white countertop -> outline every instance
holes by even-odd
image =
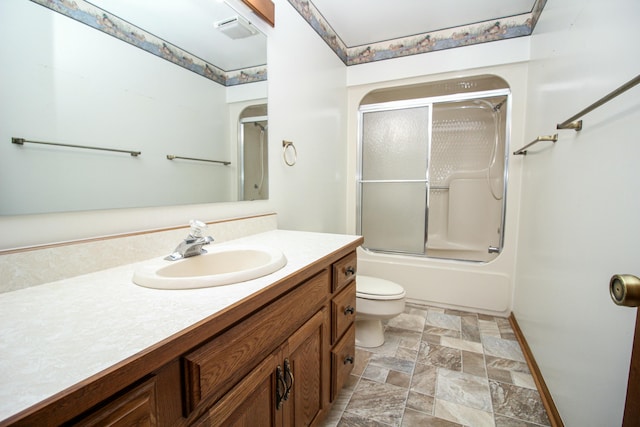
[[[131,281],[134,270],[145,262],[128,265],[16,291],[0,295],[0,420],[7,418],[159,342],[269,285],[354,242],[359,236],[275,230],[215,245],[257,244],[275,247],[283,251],[288,260],[287,265],[280,270],[265,277],[233,285],[187,290],[159,290],[140,287]]]

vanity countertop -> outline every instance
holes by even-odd
[[[16,291],[0,295],[0,415],[1,421],[169,338],[241,300],[267,287],[292,275],[322,258],[358,241],[360,236],[274,230],[222,243],[216,246],[239,244],[257,244],[275,247],[283,251],[288,261],[286,266],[270,275],[238,284],[190,290],[162,290],[140,287],[132,282],[133,271],[146,262],[136,263]]]

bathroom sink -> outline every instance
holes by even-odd
[[[233,284],[261,277],[272,273],[284,267],[287,263],[286,257],[280,250],[270,247],[254,245],[224,245],[217,247],[210,247],[205,249],[207,253],[175,261],[158,260],[143,266],[134,272],[133,282],[141,286],[159,289],[187,289],[209,287]]]

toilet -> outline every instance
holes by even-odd
[[[357,275],[356,280],[356,317],[355,321],[356,333],[356,345],[362,347],[380,347],[384,342],[384,328],[382,324],[382,320],[390,319],[397,316],[403,312],[405,307],[405,290],[398,283],[383,279],[369,276]]]

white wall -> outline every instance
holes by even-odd
[[[636,127],[640,121],[639,86],[584,117],[584,129],[578,133],[562,129],[557,144],[541,143],[526,156],[513,159],[523,165],[523,185],[514,313],[530,345],[566,426],[619,426],[622,418],[636,309],[614,306],[608,294],[609,278],[616,273],[640,274],[637,239],[640,235],[640,191],[639,144]],[[555,126],[637,75],[640,70],[640,56],[638,52],[640,4],[637,0],[588,1],[576,0],[549,0],[532,37],[526,133],[528,139],[556,132]]]
[[[345,232],[345,220],[342,214],[345,210],[346,162],[345,154],[346,138],[346,67],[320,37],[311,28],[286,0],[277,0],[276,5],[276,28],[269,37],[269,87],[270,199],[278,213],[281,228],[300,230],[335,232]],[[293,141],[297,151],[297,163],[291,167],[285,165],[282,155],[282,140]]]
[[[193,217],[210,220],[277,211],[282,212],[279,221],[282,228],[335,232],[343,232],[345,228],[343,216],[336,213],[344,211],[344,171],[346,163],[342,154],[345,131],[346,69],[314,31],[302,19],[286,0],[276,0],[276,28],[257,22],[268,36],[270,141],[269,146],[271,200],[265,201],[173,206],[160,208],[122,209],[39,215],[0,216],[0,249],[13,248],[185,224]],[[11,38],[44,39],[56,43],[46,26],[25,26],[6,36],[5,47]],[[298,163],[294,168],[284,167],[281,156],[283,139],[293,140],[298,149]],[[44,13],[56,15],[56,20],[70,20],[26,0],[11,0]],[[152,55],[114,39],[109,43],[120,43],[134,55],[160,61]],[[206,84],[218,85],[166,62],[166,67],[175,67],[178,73],[186,73],[184,79],[202,79]],[[47,119],[56,127],[56,117],[68,113],[53,106]],[[10,61],[19,61],[19,55],[2,54],[0,64],[4,66]],[[178,77],[172,81],[177,90],[189,86]],[[110,69],[95,69],[101,79],[109,78]],[[147,84],[161,87],[166,81],[155,81],[151,72]],[[98,31],[77,23],[83,33],[94,34]],[[110,111],[100,110],[108,123]],[[3,8],[11,3],[2,1]],[[63,45],[54,48],[64,50]]]

